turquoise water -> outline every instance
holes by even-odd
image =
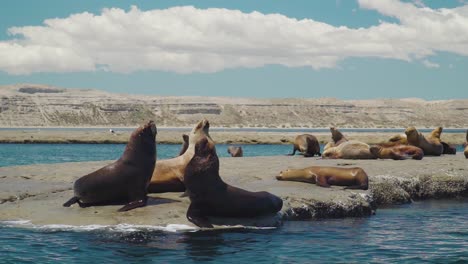
[[[144,228],[119,231],[107,227],[88,231],[76,229],[71,230],[66,227],[48,227],[28,226],[24,228],[14,227],[6,223],[0,224],[0,263],[48,263],[52,262],[67,263],[189,263],[199,262],[216,263],[402,263],[468,263],[468,200],[458,201],[433,201],[419,202],[390,209],[379,209],[376,215],[371,217],[310,221],[288,222],[276,229],[258,230],[249,229],[225,231],[178,231],[174,232],[149,230]]]
[[[18,165],[59,163],[64,162],[80,162],[89,161],[112,160],[118,159],[121,155],[125,147],[125,144],[0,144],[0,167]],[[241,146],[245,157],[260,156],[269,156],[284,155],[292,152],[292,145],[277,145],[263,144],[255,145],[245,144],[247,145],[238,144],[235,146]],[[165,159],[177,156],[180,150],[181,145],[163,144],[157,144],[158,159]],[[227,149],[228,145],[224,144],[217,144],[216,147],[219,157],[228,157]],[[463,146],[458,145],[456,151],[463,152]]]
[[[119,158],[123,152],[126,144],[0,144],[0,167],[6,166],[50,163],[73,162],[109,160],[114,160]],[[244,156],[263,156],[284,155],[292,152],[292,145],[268,145],[235,145],[243,147]],[[177,156],[182,145],[164,144],[157,144],[157,159],[165,159]],[[227,149],[228,145],[224,144],[217,144],[216,147],[219,157],[228,157]]]

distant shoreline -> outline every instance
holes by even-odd
[[[60,129],[0,129],[0,143],[20,143],[29,144],[33,143],[70,144],[122,144],[127,143],[129,137],[134,128],[121,130],[114,128],[115,133],[110,133],[108,129],[80,129],[70,130],[58,128]],[[221,144],[291,144],[297,135],[305,133],[310,133],[316,136],[318,140],[321,144],[325,144],[331,140],[331,135],[328,128],[320,131],[307,131],[307,129],[300,129],[296,130],[292,129],[255,129],[247,130],[225,129],[210,128],[210,134],[215,142]],[[392,135],[403,133],[403,129],[395,129],[390,131],[348,129],[340,129],[348,139],[358,140],[370,144],[375,144],[387,141]],[[181,128],[167,129],[163,128],[158,131],[157,138],[157,143],[168,144],[182,144],[182,134],[190,132],[191,128],[185,129]],[[464,143],[466,138],[465,130],[458,130],[460,131],[442,133],[442,140],[450,144],[454,144],[459,145]]]

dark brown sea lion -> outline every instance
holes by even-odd
[[[363,169],[358,167],[350,168],[327,167],[323,166],[313,166],[302,169],[289,169],[280,172],[279,176],[276,176],[277,180],[290,181],[296,181],[310,183],[314,183],[319,186],[324,187],[330,187],[331,185],[346,186],[345,189],[359,189],[368,190],[368,177],[366,173]]]
[[[424,155],[429,156],[440,156],[443,152],[443,146],[440,139],[440,136],[442,132],[442,127],[437,127],[431,132],[429,136],[425,137],[422,133],[418,132],[416,128],[410,127],[405,130],[405,134],[407,135],[408,144],[421,148],[424,151]]]
[[[321,156],[319,143],[316,137],[312,135],[308,134],[303,134],[296,136],[296,137],[293,144],[293,152],[287,155],[295,155],[296,151],[298,151],[306,157],[312,157],[316,154],[319,156]]]
[[[181,155],[172,159],[160,160],[157,161],[148,189],[149,193],[178,192],[184,192],[185,188],[183,179],[185,168],[192,158],[194,154],[194,148],[195,144],[199,139],[200,137],[205,136],[209,137],[209,120],[204,119],[197,123],[189,134],[189,144],[185,152]]]
[[[324,151],[332,147],[336,147],[345,142],[349,140],[335,127],[330,127],[330,131],[332,135],[332,141],[327,143],[324,147]]]
[[[183,141],[183,143],[180,151],[178,155],[179,156],[183,155],[186,151],[188,149],[189,143],[189,136],[185,134],[182,135]]]
[[[283,202],[280,198],[267,192],[252,192],[231,186],[225,183],[219,175],[219,160],[216,151],[214,142],[208,137],[205,136],[198,139],[195,145],[195,155],[187,166],[185,171],[184,180],[191,203],[187,212],[187,219],[191,222],[200,227],[205,227],[209,228],[214,227],[207,218],[208,216],[221,217],[253,217],[270,214],[274,214],[281,210]]]
[[[74,186],[74,197],[62,205],[68,207],[77,202],[82,207],[122,203],[128,203],[117,211],[127,211],[139,207],[145,206],[147,201],[147,187],[154,169],[156,160],[156,150],[155,137],[157,133],[156,127],[152,120],[147,123],[147,124],[135,130],[131,135],[123,154],[117,161],[98,170],[82,177],[75,181]]]
[[[323,159],[377,159],[370,151],[370,146],[367,144],[359,141],[351,140],[342,143],[338,146],[334,147],[331,147],[324,151],[322,155]]]
[[[376,158],[383,159],[387,159],[402,160],[410,158],[417,160],[421,160],[423,158],[424,154],[423,150],[418,147],[407,145],[398,145],[387,147],[385,147],[378,145],[370,147],[370,151]]]
[[[464,154],[465,158],[467,158],[468,160],[468,129],[466,132],[466,142],[464,144]]]
[[[456,153],[456,146],[448,144],[448,143],[441,141],[441,143],[443,146],[443,154],[448,154],[455,155]]]
[[[231,156],[232,157],[243,157],[243,152],[242,147],[238,146],[229,146],[227,150],[227,151]]]

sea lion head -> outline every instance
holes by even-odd
[[[277,176],[276,177],[277,180],[282,180],[286,177],[296,176],[300,176],[302,174],[298,172],[301,170],[297,170],[287,169],[283,171],[280,171],[279,175]]]
[[[346,139],[342,133],[337,129],[334,127],[330,127],[330,131],[332,135],[332,141],[333,139],[334,143],[338,143],[338,141],[343,140],[347,141],[346,140]]]
[[[189,138],[189,143],[192,144],[196,144],[201,136],[205,136],[209,138],[211,141],[211,138],[209,134],[209,129],[210,125],[208,120],[207,119],[203,119],[197,123],[194,127],[190,133]]]
[[[405,133],[407,136],[412,134],[418,131],[417,130],[416,128],[412,126],[413,127],[409,127],[405,129]]]
[[[124,154],[133,155],[138,152],[139,153],[143,153],[148,157],[155,156],[156,152],[156,147],[155,138],[157,134],[157,129],[155,123],[152,121],[148,121],[146,124],[139,127],[132,133],[125,149]]]
[[[431,133],[431,137],[435,138],[440,139],[441,134],[443,130],[443,128],[441,127],[436,127]]]

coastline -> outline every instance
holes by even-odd
[[[365,216],[371,216],[379,208],[390,205],[408,203],[413,200],[468,197],[468,163],[462,153],[455,155],[445,155],[441,157],[424,157],[422,161],[410,160],[399,161],[387,160],[326,160],[311,158],[279,156],[271,157],[220,158],[220,175],[228,183],[252,191],[268,191],[281,197],[285,203],[282,210],[278,215],[252,219],[211,219],[216,224],[255,226],[280,226],[282,221]],[[74,180],[107,164],[112,161],[101,161],[3,167],[0,170],[0,208],[2,212],[0,220],[29,220],[34,224],[42,225],[47,224],[87,225],[97,224],[108,225],[126,224],[162,226],[173,224],[193,226],[185,217],[189,202],[188,198],[181,198],[179,193],[151,194],[148,206],[122,213],[116,212],[120,205],[80,208],[76,205],[66,209],[61,205],[73,195],[72,187]],[[311,184],[296,182],[278,181],[274,178],[282,170],[289,168],[301,168],[314,165],[353,167],[358,166],[364,168],[369,176],[370,190],[344,190],[338,186],[323,188]]]
[[[103,131],[79,130],[0,130],[0,143],[78,143],[101,144],[123,144],[127,143],[132,130],[124,131],[118,131],[112,135],[108,130]],[[210,132],[213,139],[217,144],[292,144],[296,135],[311,132],[291,132],[239,131],[215,131]],[[392,136],[399,133],[391,132],[345,132],[345,136],[349,139],[358,140],[370,144],[376,144],[386,141]],[[182,134],[190,132],[191,128],[182,128],[175,131],[167,130],[158,130],[157,142],[165,144],[182,144]],[[442,133],[441,139],[450,144],[464,144],[466,136],[466,133]],[[329,131],[325,132],[310,133],[316,136],[318,140],[321,144],[325,144],[331,140],[331,135]],[[400,133],[405,133],[403,128]]]

